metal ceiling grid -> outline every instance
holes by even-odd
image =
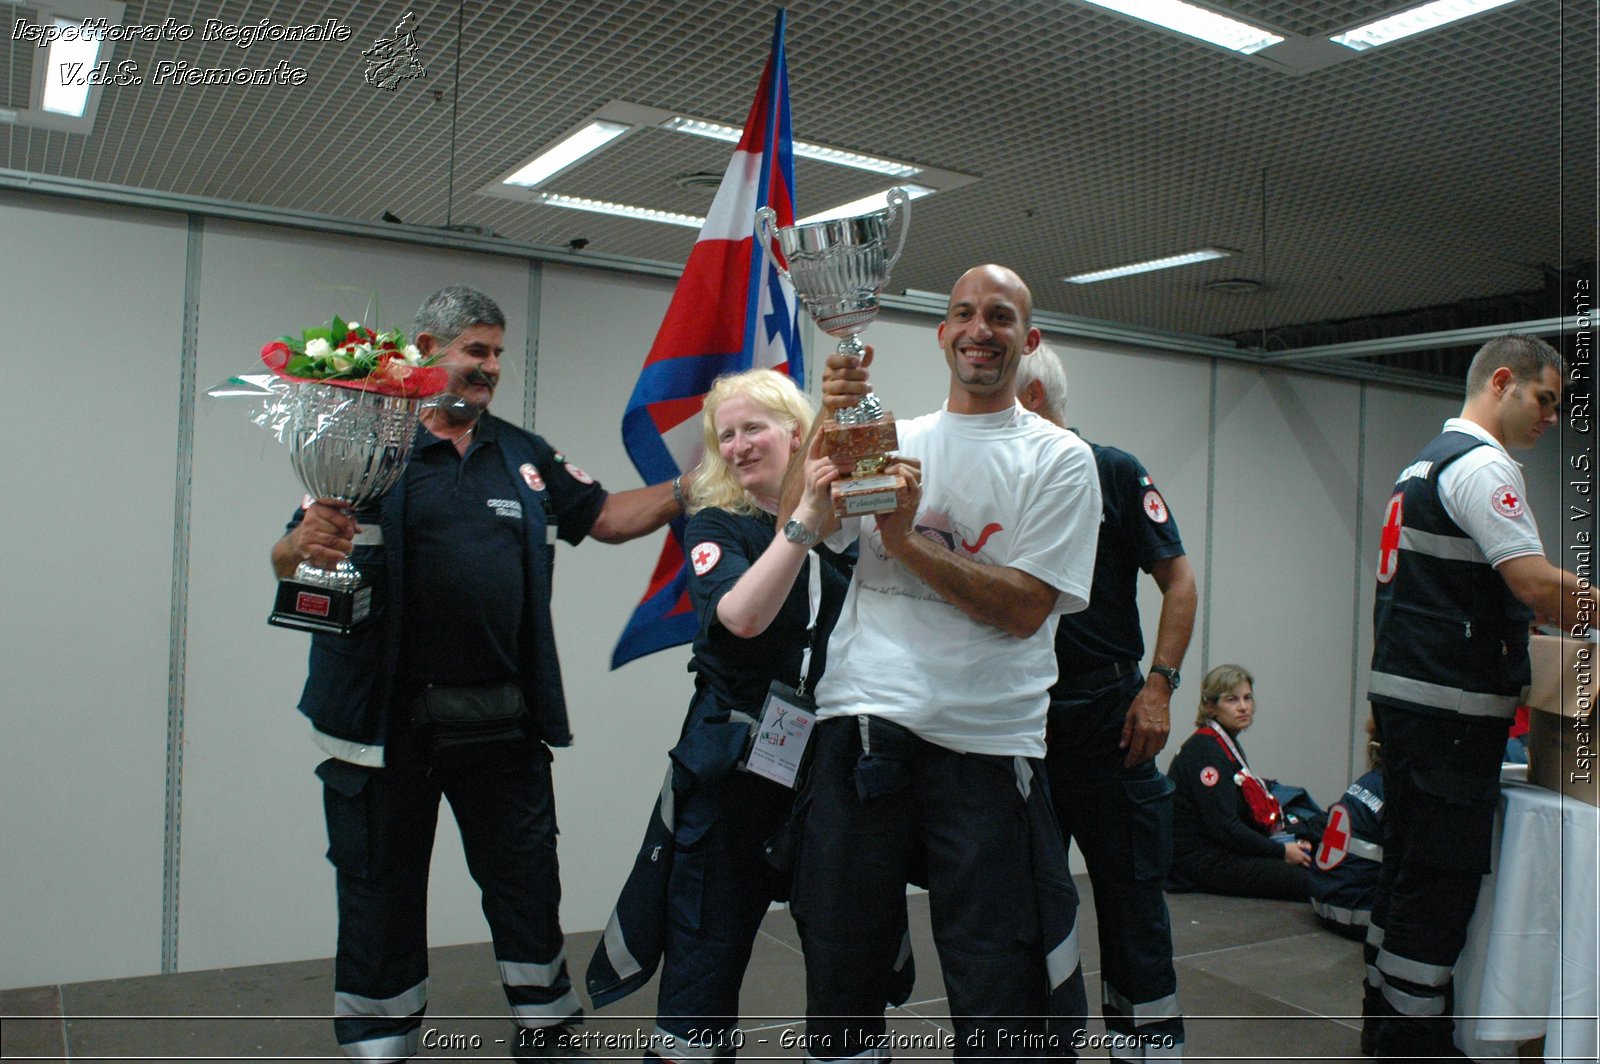
[[[1304,36],[1325,36],[1361,25],[1393,13],[1403,7],[1392,0],[1350,0],[1344,3],[1316,2],[1293,3],[1268,0],[1231,0],[1226,7],[1239,19],[1277,31]]]
[[[787,48],[797,137],[979,176],[977,183],[919,201],[894,286],[940,291],[972,261],[1006,260],[1034,282],[1039,308],[1180,332],[1218,335],[1371,315],[1539,288],[1544,268],[1593,260],[1595,2],[1525,0],[1297,77],[1091,6],[1057,0],[791,0]],[[265,67],[281,59],[307,68],[302,87],[136,86],[106,90],[95,131],[87,136],[0,125],[0,164],[13,169],[368,220],[388,209],[410,223],[482,225],[513,241],[560,246],[581,235],[596,252],[676,263],[688,254],[694,231],[479,195],[477,190],[615,99],[741,125],[768,49],[772,7],[743,0],[466,0],[458,111],[455,115],[456,1],[384,0],[354,5],[308,0],[131,0],[125,22],[300,23],[336,16],[353,30],[347,45],[123,42],[112,58]],[[677,175],[725,168],[728,145],[644,129],[550,184],[552,189],[700,215],[713,190],[679,187]],[[1404,7],[1402,0],[1223,0],[1241,18],[1291,34],[1327,35]],[[415,12],[425,77],[386,92],[365,83],[359,51],[387,34],[406,11]],[[1238,249],[1231,259],[1089,286],[1061,285],[1061,275],[1211,244]],[[796,185],[802,214],[883,187],[882,179],[800,160]],[[15,100],[35,56],[7,33],[0,82]],[[1206,291],[1204,282],[1240,276],[1265,279],[1268,289],[1249,296]]]

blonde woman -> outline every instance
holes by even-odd
[[[774,682],[805,692],[821,675],[827,639],[842,602],[848,577],[834,557],[810,550],[830,504],[828,487],[838,474],[826,458],[805,462],[806,490],[784,533],[774,518],[785,473],[810,429],[814,412],[790,378],[763,368],[717,379],[704,404],[705,455],[689,488],[689,594],[700,621],[690,665],[697,683],[679,743],[672,749],[669,781],[607,935],[589,968],[588,987],[597,1006],[618,1000],[647,982],[658,958],[662,969],[651,1057],[696,1061],[733,1057],[740,1045],[738,992],[757,931],[771,901],[787,898],[788,880],[773,869],[762,851],[788,820],[795,791],[738,767]]]
[[[1183,744],[1167,772],[1176,787],[1174,813],[1174,856],[1168,885],[1171,890],[1196,890],[1217,894],[1306,901],[1309,897],[1310,844],[1295,840],[1280,842],[1272,837],[1283,830],[1282,814],[1267,782],[1251,771],[1238,738],[1253,723],[1256,709],[1252,675],[1241,666],[1229,664],[1215,667],[1203,677],[1195,733]]]

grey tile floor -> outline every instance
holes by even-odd
[[[300,962],[0,991],[0,1059],[96,1061],[340,1060],[326,1015],[333,994],[330,960]],[[1186,1060],[1195,1061],[1359,1061],[1360,945],[1319,929],[1307,905],[1196,895],[1170,895],[1180,999],[1187,1016]],[[511,1033],[489,945],[481,944],[431,950],[430,1013],[426,1026],[438,1043],[418,1058],[445,1061],[504,1058]],[[804,971],[794,927],[787,911],[768,915],[743,992],[746,1040],[741,1060],[799,1059],[804,1053],[792,1044],[804,1002]],[[912,896],[912,928],[920,972],[912,999],[889,1018],[898,1060],[950,1058],[942,988],[923,896]],[[594,1055],[616,1059],[639,1059],[628,1047],[653,1027],[654,983],[630,998],[590,1016],[593,1037],[611,1036],[611,1046],[595,1041]],[[1085,902],[1078,927],[1091,1004],[1099,1000],[1098,946],[1087,882],[1078,878]],[[568,956],[578,982],[598,936],[588,933],[568,936]],[[1088,1050],[1085,1059],[1103,1058],[1103,1050]],[[1095,1019],[1090,1034],[1104,1032]]]

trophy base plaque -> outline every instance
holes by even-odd
[[[846,423],[830,420],[822,426],[822,453],[834,459],[855,463],[881,457],[895,450],[899,443],[893,413],[885,413],[878,419],[864,422]]]
[[[372,592],[371,586],[352,589],[332,588],[300,580],[287,579],[279,582],[274,609],[268,620],[271,625],[301,630],[346,635],[358,630],[370,620]]]
[[[831,494],[835,515],[843,518],[890,512],[898,508],[908,486],[904,478],[898,474],[879,474],[836,481],[832,486]]]

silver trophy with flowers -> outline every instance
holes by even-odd
[[[880,296],[903,249],[909,226],[909,195],[899,187],[888,190],[886,209],[854,217],[779,227],[776,214],[769,206],[757,210],[757,235],[769,257],[776,239],[789,267],[775,266],[789,280],[819,328],[840,340],[836,353],[860,359],[866,351],[860,336],[878,315]],[[832,491],[834,511],[842,517],[896,510],[907,488],[903,477],[881,472],[898,441],[892,413],[884,411],[876,395],[868,393],[852,408],[834,411],[820,428],[823,454],[853,464],[852,475],[835,482]],[[902,216],[895,253],[886,255],[889,231],[898,212]]]
[[[397,331],[380,333],[336,318],[327,326],[306,330],[299,339],[286,336],[263,347],[260,357],[273,374],[235,378],[208,393],[214,396],[254,396],[260,404],[252,418],[289,446],[292,466],[310,497],[337,500],[355,515],[373,511],[386,492],[397,482],[409,459],[421,405],[445,391],[450,379],[445,368],[425,365],[420,352]],[[329,570],[301,562],[292,576],[279,582],[270,624],[284,627],[347,634],[360,628],[372,616],[372,587],[348,557]]]

